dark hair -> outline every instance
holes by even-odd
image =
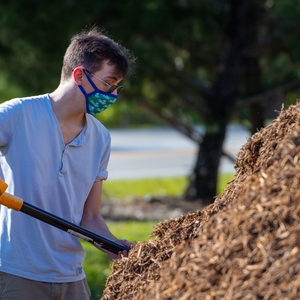
[[[88,31],[83,31],[80,33],[73,36],[64,56],[61,77],[61,81],[64,81],[70,77],[73,71],[77,66],[81,65],[90,72],[94,73],[101,70],[103,62],[107,61],[109,65],[113,65],[113,70],[116,76],[124,78],[131,74],[133,69],[134,59],[128,50],[116,42],[101,33],[97,27],[94,27]]]

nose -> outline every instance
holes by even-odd
[[[112,94],[117,95],[117,89],[115,89],[112,93]]]

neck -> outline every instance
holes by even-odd
[[[59,120],[70,119],[76,118],[74,119],[82,118],[83,115],[85,115],[86,110],[84,98],[82,94],[77,85],[72,84],[72,82],[67,82],[65,83],[61,83],[55,91],[49,94],[51,101],[52,107],[55,114]]]
[[[70,88],[67,83],[63,85],[61,84],[53,93],[49,94],[51,101],[53,111],[60,125],[65,144],[69,143],[71,141],[80,133],[84,126],[86,121],[85,116],[85,102],[82,95],[80,91],[76,85],[74,87],[76,88]]]

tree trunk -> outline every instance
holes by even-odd
[[[199,147],[197,159],[192,175],[189,178],[189,184],[184,196],[186,200],[193,201],[197,200],[201,202],[201,204],[206,205],[212,203],[213,199],[216,194],[217,181],[218,177],[218,172],[220,160],[222,156],[222,149],[225,137],[226,132],[226,128],[225,124],[221,124],[216,125],[217,130],[209,132],[208,130],[204,135],[203,141]]]
[[[247,37],[251,32],[253,24],[256,25],[257,23],[252,14],[255,5],[253,0],[232,0],[230,3],[229,23],[226,29],[227,40],[223,48],[215,84],[213,88],[214,99],[209,99],[206,103],[211,111],[206,115],[204,120],[206,132],[203,140],[199,148],[196,165],[190,178],[189,185],[185,193],[186,200],[198,200],[204,205],[212,203],[217,193],[217,180],[220,161],[222,154],[222,149],[228,123],[230,119],[230,115],[235,103],[237,86],[239,82],[241,71],[241,59],[243,51],[248,45]]]
[[[250,131],[252,136],[255,133],[264,126],[264,119],[265,121],[263,109],[261,103],[257,102],[259,103],[254,103],[249,105],[250,112],[250,116],[249,118],[251,126],[251,127]]]

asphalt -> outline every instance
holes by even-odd
[[[197,145],[192,141],[178,132],[171,128],[155,128],[153,129],[118,129],[110,130],[112,139],[112,151],[108,168],[109,176],[109,180],[125,179],[163,177],[188,176],[192,171],[197,155]],[[236,156],[242,145],[246,142],[249,137],[249,133],[245,128],[238,126],[229,126],[224,145],[224,150],[234,156]],[[234,172],[234,164],[224,157],[221,162],[220,171],[224,173],[230,172]],[[199,130],[201,133],[201,126]]]

